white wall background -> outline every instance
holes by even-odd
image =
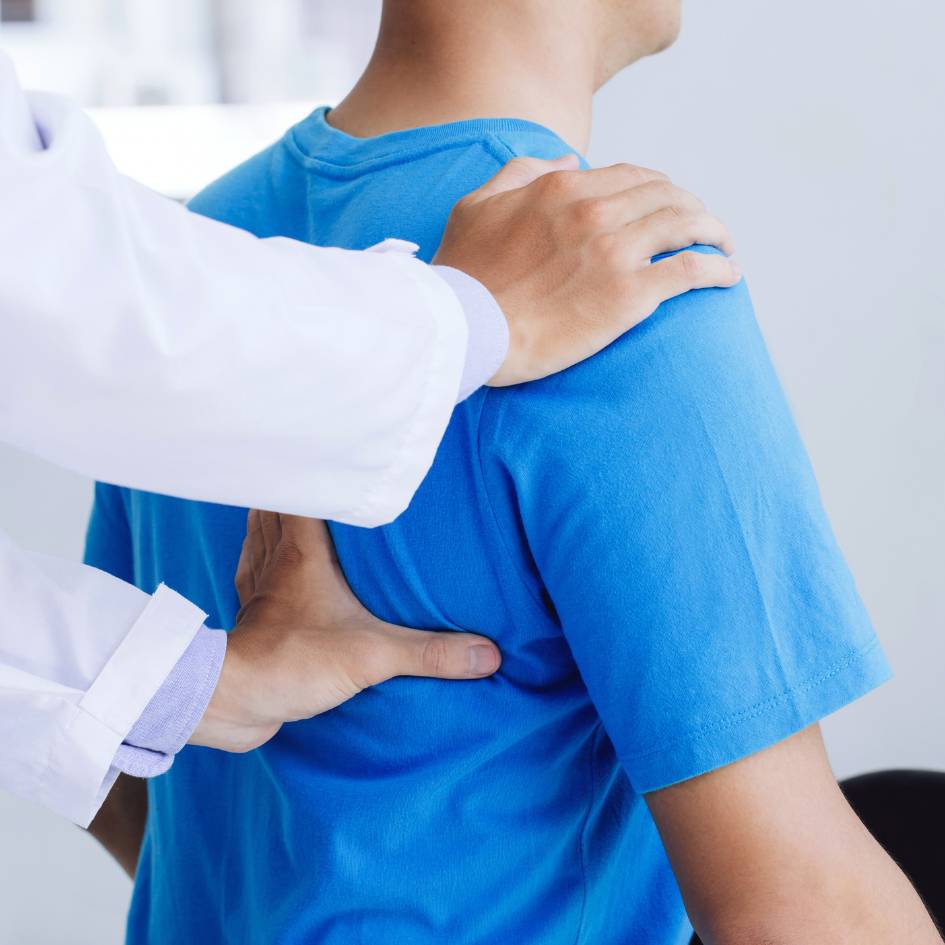
[[[814,461],[834,524],[897,673],[895,681],[831,718],[824,726],[838,776],[894,765],[945,768],[945,600],[945,261],[940,233],[944,216],[945,86],[941,56],[945,7],[939,0],[760,3],[752,0],[689,5],[683,37],[675,48],[620,77],[599,95],[592,158],[596,163],[629,160],[661,168],[701,195],[734,230],[762,324]],[[117,945],[130,885],[86,836],[26,803],[0,795],[0,945]],[[88,482],[0,448],[0,524],[30,546],[77,557],[90,495]]]

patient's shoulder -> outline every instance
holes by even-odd
[[[598,464],[618,452],[629,461],[662,442],[684,451],[692,442],[725,437],[750,449],[777,431],[794,431],[790,414],[755,317],[745,281],[732,288],[695,290],[665,302],[652,316],[591,359],[537,383],[490,392],[482,412],[481,444],[505,464],[521,471],[532,464],[557,457],[572,467]]]

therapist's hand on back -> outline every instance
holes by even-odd
[[[285,722],[309,718],[336,707],[371,686],[400,675],[476,680],[493,674],[500,665],[500,653],[490,640],[471,634],[411,630],[383,622],[369,613],[353,595],[343,574],[325,524],[316,520],[255,511],[249,514],[248,527],[236,579],[241,606],[235,629],[230,633],[220,679],[204,717],[189,742],[234,752],[248,751],[268,741]]]
[[[494,178],[456,204],[433,262],[459,269],[481,282],[493,294],[509,322],[510,342],[508,356],[489,385],[504,386],[545,377],[592,356],[655,311],[665,300],[696,288],[734,286],[741,278],[739,268],[728,257],[734,250],[725,225],[706,212],[701,200],[676,186],[661,172],[626,164],[581,172],[576,158],[571,156],[552,162],[523,157],[510,161]],[[696,243],[718,246],[727,256],[687,251],[652,264],[652,256],[686,248]]]

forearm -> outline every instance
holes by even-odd
[[[88,832],[110,853],[132,880],[136,872],[148,809],[147,787],[144,780],[121,775],[97,815],[88,828]]]
[[[5,343],[0,348],[0,439],[96,479],[189,498],[297,512],[365,525],[389,522],[405,508],[430,465],[453,408],[464,370],[469,328],[459,297],[446,281],[396,243],[391,252],[360,252],[314,247],[286,239],[263,239],[197,215],[118,174],[93,123],[75,106],[52,96],[22,93],[8,60],[0,52],[0,253],[8,263],[0,289]],[[467,386],[487,380],[501,351],[472,370]],[[42,260],[61,260],[52,280]],[[193,444],[201,444],[205,462],[192,462]]]

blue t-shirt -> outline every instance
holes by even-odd
[[[480,391],[456,409],[431,471],[404,516],[383,529],[331,528],[341,561],[356,594],[377,616],[407,626],[481,632],[497,640],[505,659],[496,678],[470,683],[398,678],[375,688],[321,718],[288,725],[267,746],[244,756],[186,748],[169,773],[150,783],[150,813],[129,922],[131,944],[270,945],[497,945],[683,945],[691,934],[676,883],[642,794],[725,764],[783,739],[887,679],[888,669],[822,509],[817,487],[742,285],[680,296],[597,357],[552,378],[514,389]],[[218,181],[192,203],[195,210],[257,233],[361,249],[392,235],[414,241],[431,257],[453,203],[515,155],[557,156],[568,149],[552,132],[525,121],[482,119],[358,140],[332,129],[318,110],[271,148]],[[162,580],[210,611],[212,625],[231,626],[238,606],[232,581],[244,533],[245,511],[99,485],[88,540],[88,561],[151,591]]]

